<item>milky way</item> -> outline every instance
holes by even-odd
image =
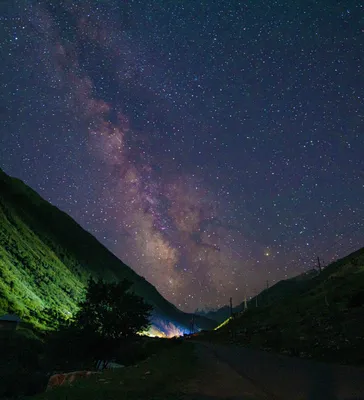
[[[356,0],[334,5],[328,0],[315,4],[261,1],[248,2],[224,1],[59,1],[6,1],[1,3],[1,76],[1,109],[0,166],[7,172],[21,178],[54,204],[68,212],[126,263],[152,283],[166,298],[185,310],[225,305],[231,296],[237,302],[270,284],[313,267],[317,256],[327,263],[364,244],[364,147],[363,70],[364,38],[363,7]]]

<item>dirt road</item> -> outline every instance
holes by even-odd
[[[211,349],[196,343],[195,350],[195,355],[197,356],[198,364],[195,375],[187,382],[183,385],[183,389],[180,398],[183,400],[270,400],[263,391],[249,380],[238,373],[225,362],[220,360]]]
[[[233,345],[223,345],[200,343],[198,345],[206,347],[212,351],[218,359],[226,363],[236,372],[250,381],[266,393],[269,398],[279,400],[364,400],[364,369],[351,367],[327,364],[283,356],[265,352],[248,349]]]

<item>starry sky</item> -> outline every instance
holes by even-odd
[[[226,305],[231,295],[235,304],[279,280],[306,271],[315,265],[318,255],[324,265],[364,245],[364,7],[360,1],[234,0],[78,0],[33,1],[29,0],[3,0],[0,4],[0,127],[0,167],[10,174],[21,178],[48,200],[67,212],[126,263],[157,287],[160,293],[183,310]]]

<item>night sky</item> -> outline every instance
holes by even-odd
[[[223,306],[232,295],[235,304],[270,284],[313,268],[319,255],[325,264],[364,245],[364,7],[360,1],[198,0],[143,0],[31,1],[3,0],[0,4],[0,167],[10,174],[21,178],[48,200],[67,212],[126,263],[152,283],[169,300],[184,310]]]

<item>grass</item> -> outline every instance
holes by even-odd
[[[26,328],[21,328],[16,331],[10,332],[4,331],[0,331],[0,352],[1,356],[0,369],[0,398],[7,398],[14,397],[23,393],[35,393],[43,387],[45,383],[45,375],[41,365],[41,356],[44,351],[44,343],[34,332]]]
[[[184,383],[193,376],[197,367],[198,369],[192,343],[184,343],[171,349],[167,349],[148,359],[135,366],[112,371],[107,371],[100,375],[90,377],[76,382],[71,386],[59,387],[31,398],[34,400],[109,400],[113,399],[117,400],[156,399],[178,399],[183,391]]]
[[[230,320],[231,322],[231,317],[230,317],[224,321],[219,325],[215,328],[213,329],[216,331],[222,328],[228,324],[229,324]]]

